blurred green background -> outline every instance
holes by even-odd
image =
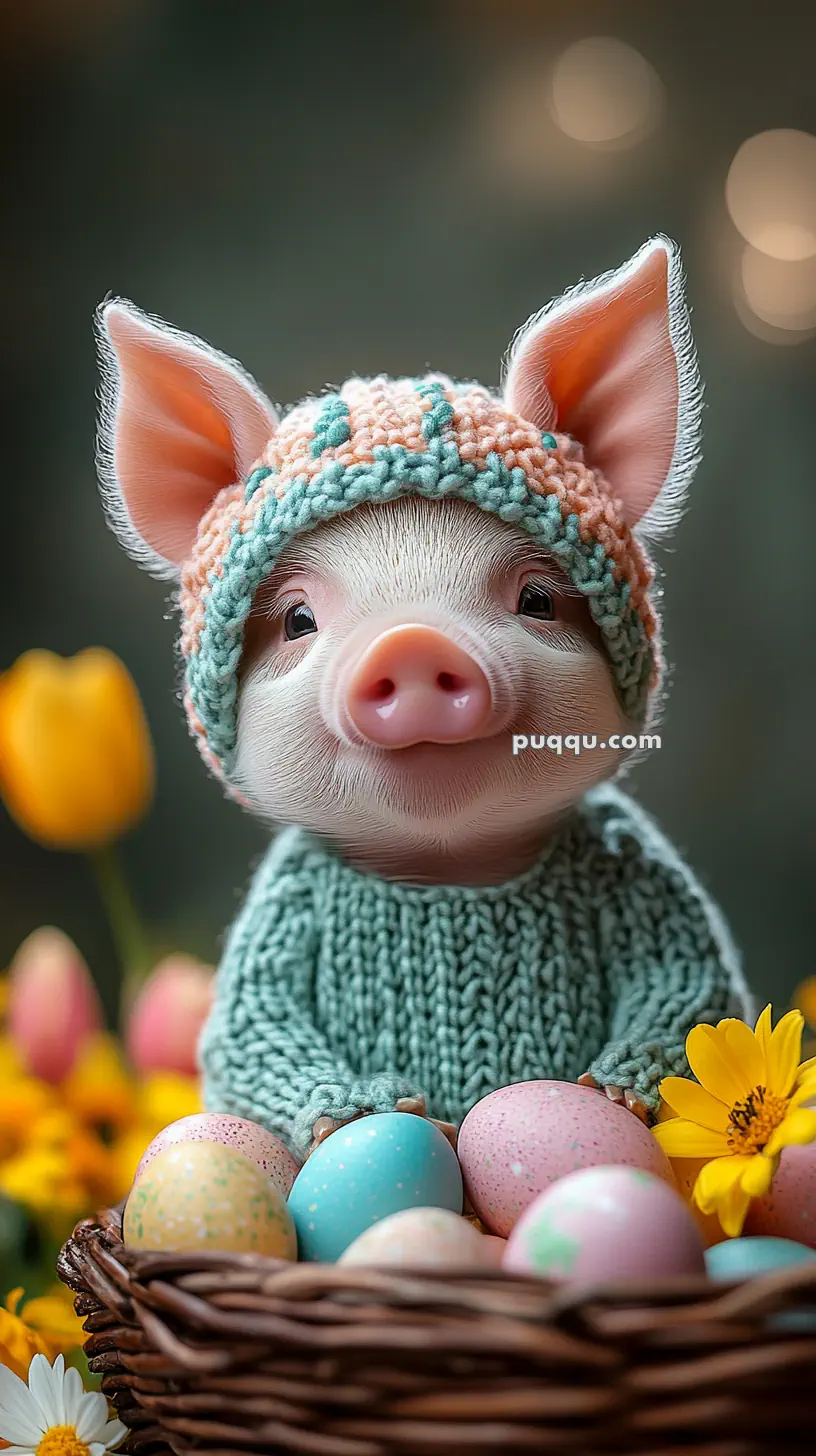
[[[681,242],[706,393],[705,453],[687,517],[660,559],[665,569],[665,627],[673,684],[661,749],[633,775],[639,795],[686,853],[732,923],[753,986],[781,1010],[795,983],[812,971],[816,795],[811,746],[815,702],[812,544],[816,531],[813,449],[816,349],[810,328],[763,327],[735,292],[746,245],[726,210],[726,176],[744,139],[773,128],[816,132],[816,10],[795,0],[765,6],[695,0],[679,4],[516,3],[503,0],[323,4],[22,0],[2,12],[2,102],[6,137],[0,279],[3,287],[4,519],[0,669],[31,645],[70,655],[91,642],[109,646],[127,662],[143,694],[158,754],[157,804],[122,849],[144,916],[179,945],[213,961],[265,833],[220,794],[188,739],[177,692],[173,618],[166,589],[130,564],[106,529],[93,481],[96,369],[91,315],[107,292],[119,293],[240,358],[282,405],[354,373],[421,373],[427,366],[493,385],[513,330],[555,294],[624,260],[650,235],[664,230]],[[57,923],[81,945],[112,1007],[117,960],[85,862],[36,848],[0,812],[0,966],[35,925]],[[596,35],[626,41],[652,68],[586,79],[570,93],[568,69],[560,71],[561,112],[552,113],[553,69],[569,46]],[[644,76],[651,124],[629,145],[590,145],[568,132],[614,130],[616,110],[635,104]],[[767,172],[752,187],[757,205],[780,181]],[[794,319],[789,289],[782,322]]]

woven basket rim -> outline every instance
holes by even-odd
[[[742,1282],[719,1283],[701,1275],[661,1282],[572,1287],[496,1270],[422,1273],[284,1261],[256,1255],[148,1253],[123,1247],[121,1207],[81,1221],[61,1252],[58,1268],[86,1324],[88,1361],[131,1432],[127,1452],[212,1456],[259,1456],[266,1451],[312,1456],[503,1456],[534,1450],[554,1456],[686,1456],[812,1456],[816,1411],[816,1261]]]

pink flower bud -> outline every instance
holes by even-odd
[[[9,975],[8,1028],[28,1071],[37,1078],[53,1084],[60,1083],[70,1072],[85,1042],[103,1027],[103,1014],[100,1000],[86,963],[69,937],[55,927],[45,926],[32,932],[19,948],[11,964]]]
[[[193,1077],[197,1073],[196,1053],[199,1036],[210,1009],[212,1000],[214,969],[185,954],[174,954],[159,962],[138,993],[130,1015],[126,1032],[126,1045],[132,1065],[140,1072],[170,1071]]]

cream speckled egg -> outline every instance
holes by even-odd
[[[414,1269],[462,1269],[495,1268],[499,1261],[489,1248],[486,1236],[480,1233],[462,1216],[443,1208],[417,1207],[400,1211],[371,1226],[349,1245],[338,1260],[339,1264]]]
[[[259,1167],[287,1199],[300,1167],[299,1163],[276,1136],[255,1122],[226,1114],[214,1113],[199,1113],[186,1116],[169,1125],[155,1137],[143,1155],[134,1178],[134,1183],[158,1154],[166,1148],[184,1143],[204,1141],[221,1143],[232,1147],[246,1156]]]
[[[594,1165],[626,1165],[656,1175],[673,1188],[677,1185],[670,1163],[649,1129],[627,1108],[614,1104],[597,1091],[562,1081],[540,1080],[509,1085],[485,1097],[467,1115],[458,1133],[457,1150],[468,1196],[481,1221],[493,1234],[508,1237],[518,1218],[546,1187],[572,1172]]]
[[[765,1197],[752,1202],[745,1222],[744,1233],[757,1236],[770,1236],[791,1240],[816,1250],[816,1143],[788,1146],[782,1152],[770,1193]]]
[[[495,1235],[486,1234],[482,1236],[485,1245],[489,1263],[496,1267],[500,1266],[502,1262],[507,1244],[507,1240]]]
[[[126,1247],[172,1252],[207,1250],[238,1253],[253,1253],[294,1260],[298,1252],[295,1229],[284,1198],[261,1169],[244,1154],[222,1143],[201,1141],[175,1145],[158,1152],[134,1184],[125,1207],[123,1234]]]

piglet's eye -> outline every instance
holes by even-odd
[[[555,616],[555,602],[552,593],[542,586],[531,583],[527,583],[522,589],[519,598],[517,610],[518,615],[526,616],[542,620],[553,620]]]
[[[294,640],[309,634],[317,632],[317,625],[314,615],[309,607],[301,603],[288,608],[284,620],[284,634],[287,640]]]

